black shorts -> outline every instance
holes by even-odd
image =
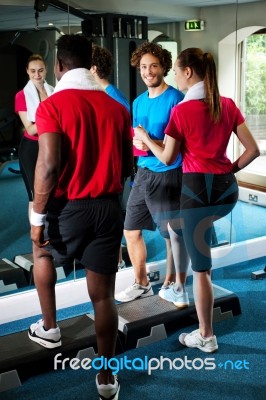
[[[63,266],[71,266],[76,258],[84,267],[95,272],[106,274],[112,274],[117,272],[118,258],[123,231],[123,213],[117,196],[104,198],[68,201],[65,205],[58,201],[53,201],[49,206],[46,220],[45,239],[49,239],[50,243],[45,249],[52,254],[56,262]]]
[[[235,177],[233,173],[225,174],[184,173],[183,177],[183,181],[181,197],[180,214],[184,240],[188,253],[190,257],[193,271],[203,271],[210,270],[212,266],[211,253],[211,246],[213,222],[223,217],[232,211],[238,199],[238,185]]]
[[[38,141],[29,139],[24,136],[21,140],[18,151],[20,169],[28,195],[29,201],[33,201],[34,191],[34,181],[35,169],[38,156],[39,145]]]
[[[169,233],[167,227],[168,222],[176,218],[180,208],[180,199],[182,179],[182,167],[158,173],[146,169],[138,168],[128,200],[126,210],[126,214],[124,228],[126,230],[155,230],[157,225],[161,235],[165,238],[169,238]]]

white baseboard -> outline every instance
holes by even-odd
[[[266,192],[262,192],[260,191],[247,188],[243,187],[239,187],[239,200],[252,204],[262,206],[266,206]]]
[[[219,268],[250,260],[266,256],[265,247],[266,249],[266,236],[225,246],[223,246],[212,249],[213,265],[213,269]],[[39,304],[36,289],[27,291],[16,294],[7,295],[0,297],[0,310],[1,308],[0,324],[6,323],[37,315],[42,313]],[[76,280],[59,283],[56,286],[57,310],[85,303],[90,300],[87,291],[87,286],[85,277]],[[116,293],[124,289],[130,284],[134,282],[134,271],[132,267],[121,270],[117,275],[116,284]],[[159,270],[160,279],[151,284],[162,284],[165,271],[165,260],[160,261],[147,264],[147,273],[153,273]],[[188,273],[191,274],[191,268]]]

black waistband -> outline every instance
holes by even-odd
[[[118,200],[119,198],[119,194],[107,194],[109,195],[105,195],[96,197],[89,197],[81,199],[71,199],[53,198],[50,203],[48,208],[49,210],[56,209],[63,209],[66,205],[69,206],[73,205],[74,206],[80,206],[88,204],[89,202],[93,202],[107,200]]]

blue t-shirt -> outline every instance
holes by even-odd
[[[112,84],[109,84],[105,89],[106,93],[114,99],[119,102],[126,107],[129,112],[130,112],[130,107],[129,103],[124,95],[117,87]]]
[[[165,135],[164,132],[169,121],[172,108],[181,101],[183,100],[185,94],[171,86],[170,86],[161,94],[154,98],[150,98],[149,95],[148,90],[143,93],[136,98],[133,103],[133,127],[140,125],[146,129],[152,139],[163,140]],[[161,172],[176,168],[180,166],[182,162],[182,158],[180,153],[172,165],[167,166],[160,161],[149,151],[147,156],[139,156],[137,164],[140,167],[149,169],[155,172]]]

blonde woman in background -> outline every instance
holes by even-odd
[[[29,78],[28,82],[24,88],[15,95],[15,110],[18,114],[24,127],[24,133],[20,143],[18,153],[20,168],[27,192],[29,200],[29,217],[31,211],[33,199],[34,187],[34,174],[38,153],[38,141],[37,128],[35,122],[35,113],[40,102],[44,101],[47,97],[53,93],[53,87],[46,82],[47,66],[42,56],[38,54],[32,54],[27,61],[26,70]]]

